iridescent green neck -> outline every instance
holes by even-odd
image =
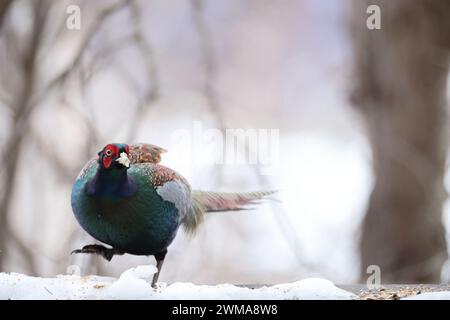
[[[99,166],[97,172],[88,182],[86,186],[86,193],[91,196],[103,197],[112,198],[120,198],[129,197],[133,195],[136,191],[137,187],[135,183],[131,177],[127,174],[127,170],[125,169],[120,170],[116,169],[111,169],[107,170]]]

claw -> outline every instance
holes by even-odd
[[[120,250],[113,248],[107,248],[101,245],[94,244],[92,245],[87,245],[85,246],[81,249],[77,249],[72,251],[71,254],[85,253],[90,254],[96,254],[100,255],[108,261],[110,261],[115,254],[120,255],[124,253]]]

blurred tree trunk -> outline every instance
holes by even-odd
[[[3,20],[9,7],[12,2],[12,0],[3,0],[1,1],[0,2],[0,29],[1,29],[3,22]]]
[[[6,228],[4,218],[4,213],[0,211],[0,271],[2,270],[4,253],[5,251],[6,243],[5,245],[6,239]],[[5,1],[1,1],[0,4],[0,31],[1,31],[3,24],[4,17],[5,17],[9,7],[11,3],[12,2],[7,0]]]
[[[415,0],[373,1],[354,1],[351,18],[356,62],[356,87],[352,94],[352,100],[358,107],[366,121],[373,152],[374,169],[376,180],[363,226],[361,244],[362,273],[364,277],[368,265],[380,265],[382,281],[400,283],[423,282],[439,282],[442,264],[447,257],[445,233],[442,223],[442,207],[446,194],[443,183],[447,146],[447,86],[450,31],[450,0]],[[371,3],[381,7],[381,30],[369,30],[366,26],[367,8]]]

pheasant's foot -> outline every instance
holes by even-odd
[[[164,250],[164,251],[154,255],[155,258],[157,263],[156,265],[157,269],[157,273],[154,274],[151,286],[155,289],[157,289],[157,283],[162,267],[165,257],[167,253],[167,250]]]
[[[92,254],[96,254],[100,255],[108,261],[110,261],[114,255],[120,255],[124,254],[124,252],[118,249],[114,248],[108,248],[102,245],[94,244],[92,245],[87,245],[85,246],[81,249],[74,250],[70,253],[73,254],[83,253]]]

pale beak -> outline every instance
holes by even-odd
[[[123,153],[120,153],[120,157],[116,159],[117,162],[128,168],[129,168],[130,164],[130,160],[125,152],[121,152]]]

